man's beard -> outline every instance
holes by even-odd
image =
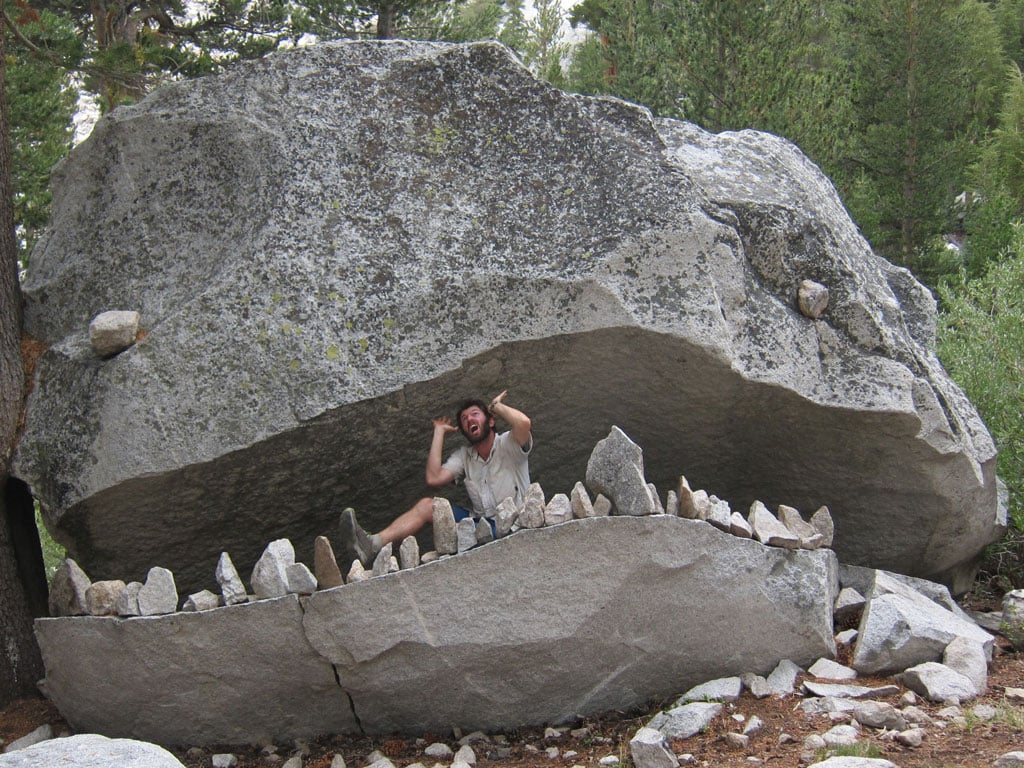
[[[484,422],[479,433],[475,436],[465,431],[462,432],[471,445],[476,445],[486,440],[491,435],[491,426],[488,422]]]

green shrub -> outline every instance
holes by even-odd
[[[51,583],[54,575],[67,555],[64,548],[54,541],[43,523],[40,507],[38,501],[35,504],[35,520],[39,535],[42,548],[47,584]]]
[[[938,352],[946,368],[976,406],[999,449],[998,473],[1008,487],[1011,528],[1006,539],[991,550],[1003,589],[1024,586],[1024,256],[1024,229],[1019,224],[1014,227],[1012,246],[1003,259],[992,264],[982,276],[969,280],[964,272],[958,281],[948,282],[939,289],[943,308],[940,315]]]

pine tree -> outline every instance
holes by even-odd
[[[23,267],[27,265],[28,255],[49,217],[50,199],[49,182],[51,170],[70,148],[73,137],[72,119],[76,108],[77,90],[64,70],[24,46],[19,46],[9,51],[7,63],[7,99],[10,112],[14,217],[19,259]],[[35,46],[51,50],[75,50],[77,46],[72,28],[49,12],[45,11],[37,17],[31,14],[23,20],[20,31]]]
[[[967,168],[975,161],[978,144],[993,117],[1002,79],[1001,47],[990,8],[978,0],[859,0],[847,3],[845,22],[851,59],[851,99],[854,115],[843,183],[847,204],[875,247],[891,259],[913,269],[924,243],[949,227],[951,204],[964,187]],[[865,227],[871,217],[862,215],[868,207],[878,212],[877,227]]]

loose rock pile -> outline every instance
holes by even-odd
[[[577,482],[569,495],[559,493],[546,500],[541,484],[533,482],[519,507],[509,497],[498,505],[494,531],[488,521],[467,518],[456,523],[449,500],[434,498],[433,517],[434,550],[421,554],[416,537],[405,538],[396,551],[391,544],[384,545],[368,571],[356,558],[343,579],[331,541],[323,535],[314,540],[314,570],[296,559],[294,546],[286,537],[269,543],[253,569],[248,591],[228,552],[222,552],[215,571],[219,594],[206,590],[188,595],[179,610],[194,612],[293,594],[303,595],[416,567],[469,550],[518,531],[556,525],[575,519],[609,516],[665,514],[704,521],[727,533],[785,549],[813,549],[832,546],[833,523],[827,506],[819,508],[807,522],[795,508],[780,504],[777,517],[760,501],[753,502],[746,517],[730,508],[729,503],[701,489],[693,490],[684,475],[662,504],[656,487],[645,479],[641,449],[619,427],[613,427],[608,437],[597,444],[587,465],[586,483]],[[108,580],[92,582],[75,560],[68,558],[54,576],[50,596],[50,616],[117,616],[126,618],[169,614],[177,611],[179,598],[172,572],[163,567],[151,567],[145,583]]]

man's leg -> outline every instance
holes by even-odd
[[[407,536],[414,535],[427,523],[431,522],[433,517],[433,498],[426,498],[421,499],[409,510],[398,517],[389,525],[377,534],[370,535],[359,525],[351,508],[344,510],[341,516],[340,527],[343,540],[349,543],[358,559],[366,566],[370,564],[383,546],[389,543],[400,542]]]
[[[377,550],[389,543],[400,543],[407,537],[416,534],[425,525],[433,521],[433,499],[425,497],[421,499],[410,509],[395,519],[385,528],[376,535],[379,539],[380,545]]]

